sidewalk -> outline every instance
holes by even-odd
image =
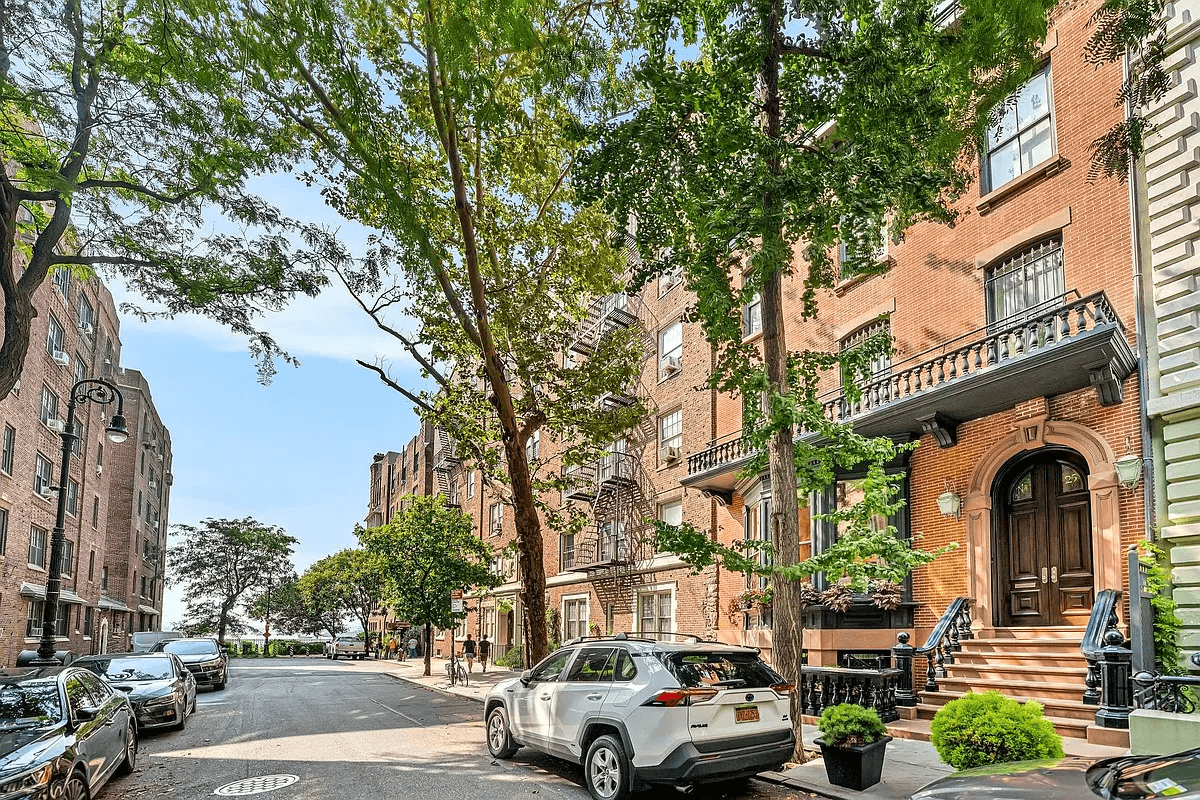
[[[952,768],[942,762],[930,742],[913,739],[895,738],[887,745],[883,776],[881,783],[861,792],[834,786],[827,779],[823,762],[819,757],[784,771],[761,773],[759,778],[805,793],[835,800],[906,800],[924,785],[954,772]],[[433,658],[430,677],[423,676],[423,661],[385,662],[387,674],[397,679],[461,697],[482,701],[492,686],[519,673],[506,668],[489,666],[487,673],[481,673],[478,667],[469,676],[469,686],[450,686],[445,669],[446,659]],[[1097,758],[1124,753],[1114,748],[1100,748],[1069,739],[1065,744],[1069,753]],[[803,732],[807,750],[819,751],[813,740],[819,735],[814,726],[806,725]]]

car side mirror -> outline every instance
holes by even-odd
[[[533,674],[531,670],[525,670],[521,675],[519,679],[524,686],[528,687],[531,682],[533,682]]]
[[[76,709],[75,718],[81,722],[89,721],[95,718],[97,714],[97,708],[90,706],[81,706]]]

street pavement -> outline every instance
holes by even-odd
[[[147,732],[142,738],[136,771],[129,777],[112,779],[96,800],[138,800],[142,798],[177,798],[187,800],[265,792],[278,800],[383,798],[489,800],[588,800],[578,766],[524,749],[507,762],[492,759],[486,749],[480,697],[442,690],[431,675],[430,684],[412,683],[422,665],[412,662],[326,660],[322,658],[284,658],[267,660],[232,660],[229,685],[225,691],[201,690],[196,711],[183,732]],[[693,797],[708,800],[772,800],[799,796],[793,789],[767,782],[752,781],[742,786],[698,788]],[[488,670],[489,683],[513,673]],[[644,793],[643,798],[673,797],[660,791]],[[475,691],[478,667],[471,686],[460,691]],[[444,683],[444,664],[436,664]]]

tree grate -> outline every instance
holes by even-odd
[[[220,787],[213,792],[220,796],[243,796],[269,792],[289,786],[299,781],[299,777],[291,774],[275,774],[248,778],[233,782]]]

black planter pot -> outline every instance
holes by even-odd
[[[868,745],[845,747],[835,747],[818,738],[815,742],[820,746],[828,778],[831,784],[858,791],[862,791],[878,783],[881,779],[886,745],[893,738],[886,735],[879,740]]]

